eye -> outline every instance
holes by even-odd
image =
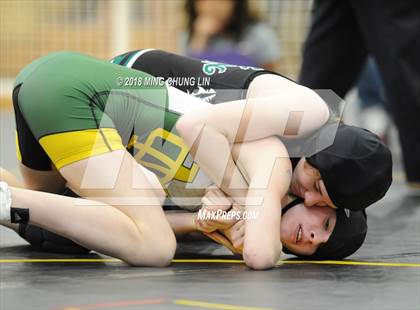
[[[322,194],[320,188],[319,182],[315,181],[315,188],[318,193],[322,196]]]
[[[325,223],[324,227],[326,228],[324,229],[328,231],[330,224],[330,219],[329,217]]]

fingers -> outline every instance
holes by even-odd
[[[242,214],[245,210],[246,208],[245,207],[235,203],[232,206],[232,210],[235,211],[241,212],[239,213]]]
[[[214,241],[226,247],[234,254],[241,254],[242,252],[234,247],[227,238],[220,233],[216,231],[215,232],[209,233],[202,233]]]
[[[197,230],[202,232],[209,233],[214,231],[218,229],[216,225],[214,223],[210,222],[207,220],[201,219],[197,217],[196,216],[195,222],[196,228]]]
[[[195,222],[197,229],[201,231],[210,232],[219,229],[226,229],[230,227],[237,222],[237,218],[227,216],[222,212],[227,212],[222,210],[209,210],[205,206],[197,213]]]
[[[243,244],[245,236],[245,222],[246,221],[242,220],[234,224],[233,226],[228,229],[221,231],[235,248],[236,249],[242,251],[243,247]]]
[[[206,193],[202,200],[203,205],[205,205],[212,209],[218,210],[219,209],[224,210],[228,210],[231,208],[233,201],[230,197],[226,196],[219,188],[213,186],[208,188]]]
[[[238,221],[233,216],[231,217],[225,216],[226,212],[230,209],[233,201],[228,197],[219,189],[216,187],[209,187],[205,195],[202,199],[202,205],[201,214],[204,215],[205,219],[197,219],[197,228],[202,231],[209,232],[219,229],[226,229]]]
[[[201,200],[203,206],[205,206],[209,211],[213,210],[217,211],[218,210],[222,210],[226,211],[230,209],[231,207],[231,202],[226,199],[221,198],[217,197],[210,197],[204,196]]]

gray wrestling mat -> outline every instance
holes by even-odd
[[[176,258],[169,268],[131,268],[116,260],[94,255],[74,257],[36,252],[32,250],[14,233],[4,228],[0,230],[1,243],[0,266],[1,277],[0,300],[0,309],[48,309],[65,310],[110,309],[303,309],[381,309],[420,309],[420,198],[408,197],[401,183],[396,182],[384,200],[368,209],[369,230],[366,242],[358,252],[345,261],[307,262],[291,259],[268,271],[251,271],[236,257],[217,245],[206,242],[183,243],[179,245]]]
[[[269,271],[250,271],[239,259],[223,248],[208,242],[179,244],[176,258],[169,268],[136,268],[128,267],[119,261],[96,255],[77,257],[35,252],[13,232],[5,228],[0,228],[0,310],[31,309],[53,310],[127,309],[252,309],[309,310],[318,309],[379,310],[420,309],[420,198],[411,198],[407,196],[401,176],[397,172],[394,177],[395,182],[384,199],[367,210],[369,230],[366,242],[358,252],[345,261],[308,262],[289,260]],[[12,170],[15,164],[13,118],[3,111],[0,116],[1,134],[0,162],[2,166]]]

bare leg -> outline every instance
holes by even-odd
[[[53,193],[60,193],[63,189],[65,187],[66,181],[60,174],[57,170],[54,169],[49,171],[41,171],[30,168],[26,166],[19,162],[20,171],[23,179],[24,184],[24,188],[41,191]],[[11,183],[8,183],[12,186],[15,186]],[[23,187],[22,185],[18,187]]]
[[[12,174],[12,173],[5,169],[1,167],[0,168],[0,181],[4,181],[8,183],[10,186],[17,187],[23,187],[23,186],[18,180],[15,175]]]
[[[143,236],[139,232],[132,220],[122,212],[111,206],[98,202],[84,199],[67,197],[58,195],[11,187],[12,197],[12,206],[16,208],[29,208],[30,212],[30,223],[68,238],[85,247],[99,252],[108,255],[119,258],[131,264],[136,264],[137,257],[133,257],[133,253],[137,253],[142,256],[142,265],[155,265],[153,260],[148,261],[148,257],[147,253],[143,253],[139,245],[147,240],[141,240]]]
[[[132,184],[134,175],[146,189],[150,187],[150,182],[141,169],[130,155],[125,152],[117,151],[78,162],[67,166],[60,172],[69,182],[79,195],[99,198],[90,200],[66,197],[58,195],[11,187],[12,197],[12,208],[28,208],[30,212],[30,224],[37,226],[72,240],[82,246],[123,260],[132,265],[157,266],[167,265],[172,258],[176,245],[175,236],[167,221],[162,209],[160,198],[155,195],[163,190],[135,190]],[[112,166],[119,167],[115,186],[111,189],[106,189],[96,182],[114,178]],[[85,177],[91,180],[96,190],[84,190],[80,187]],[[145,197],[153,203],[146,205],[139,203]],[[84,174],[89,161],[93,169]],[[130,200],[129,204],[118,202],[126,197]]]
[[[125,215],[124,219],[130,222],[118,222],[119,225],[127,225],[131,230],[126,239],[130,242],[128,247],[124,247],[125,254],[133,262],[137,265],[165,265],[169,264],[175,252],[176,246],[176,241],[174,233],[162,209],[165,194],[159,182],[153,182],[149,178],[139,166],[133,157],[127,151],[119,150],[78,161],[61,168],[60,173],[66,180],[69,187],[80,196],[91,200],[98,201],[105,205],[114,207],[121,214]],[[108,227],[105,232],[108,236],[108,228],[117,229],[115,220],[111,216],[106,218],[105,227]],[[96,231],[96,222],[101,220],[92,214],[91,222],[88,229]],[[82,245],[92,248],[85,244],[78,242]],[[157,189],[153,183],[157,183]]]

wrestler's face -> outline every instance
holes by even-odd
[[[282,244],[290,250],[297,254],[304,255],[313,255],[319,246],[328,240],[336,224],[336,211],[329,207],[306,206],[303,202],[289,209],[285,214],[282,215],[280,233]]]
[[[329,206],[335,208],[335,204],[331,201],[324,183],[321,177],[319,170],[313,167],[302,157],[298,163],[293,173],[290,189],[293,194],[304,199],[306,206]]]

